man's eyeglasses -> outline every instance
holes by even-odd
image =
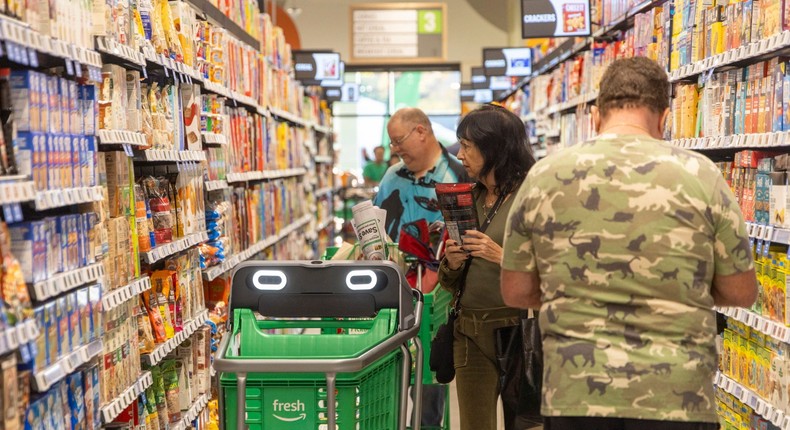
[[[401,146],[416,129],[419,126],[415,126],[403,137],[399,139],[394,139],[389,143],[390,148],[396,148]]]

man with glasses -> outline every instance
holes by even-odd
[[[401,161],[389,168],[382,179],[374,203],[387,211],[386,230],[392,240],[398,242],[401,226],[424,218],[429,224],[442,218],[435,191],[435,183],[469,182],[469,178],[458,159],[447,152],[446,148],[436,139],[429,119],[425,113],[416,108],[403,108],[394,113],[387,125],[391,152],[400,157]],[[440,427],[442,421],[446,388],[439,385],[425,385],[423,391],[421,423],[423,427]]]
[[[400,157],[401,161],[388,169],[381,181],[379,191],[373,203],[387,211],[386,231],[394,241],[398,241],[401,226],[420,219],[425,219],[429,224],[442,218],[435,192],[435,183],[468,182],[468,178],[462,164],[441,145],[434,135],[430,120],[425,113],[416,108],[403,108],[394,113],[387,125],[391,152]]]

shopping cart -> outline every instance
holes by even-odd
[[[296,429],[405,430],[411,362],[408,344],[412,340],[417,348],[414,384],[415,398],[422,398],[422,345],[418,336],[423,305],[423,294],[410,288],[399,268],[391,262],[356,261],[255,261],[240,264],[233,273],[230,306],[232,318],[228,333],[222,338],[213,366],[220,374],[220,420],[225,429],[258,429],[275,430]],[[320,334],[273,334],[266,330],[317,329]],[[420,417],[420,402],[414,402],[413,417]],[[271,319],[255,318],[254,310],[261,315]],[[342,329],[343,334],[334,334],[334,329]]]

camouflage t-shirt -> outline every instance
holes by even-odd
[[[604,416],[641,419],[717,422],[712,381],[716,367],[715,324],[711,286],[714,275],[726,276],[746,271],[754,266],[741,212],[719,170],[705,157],[647,137],[605,135],[547,157],[532,168],[511,209],[506,230],[503,267],[512,271],[539,271],[542,302],[540,322],[544,339],[544,376],[542,414],[548,416]]]

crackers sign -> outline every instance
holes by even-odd
[[[525,39],[532,38],[576,36],[585,36],[590,35],[590,0],[521,0],[522,37]]]
[[[351,5],[351,61],[355,63],[418,63],[446,61],[446,5],[442,3],[372,3],[372,4]]]

